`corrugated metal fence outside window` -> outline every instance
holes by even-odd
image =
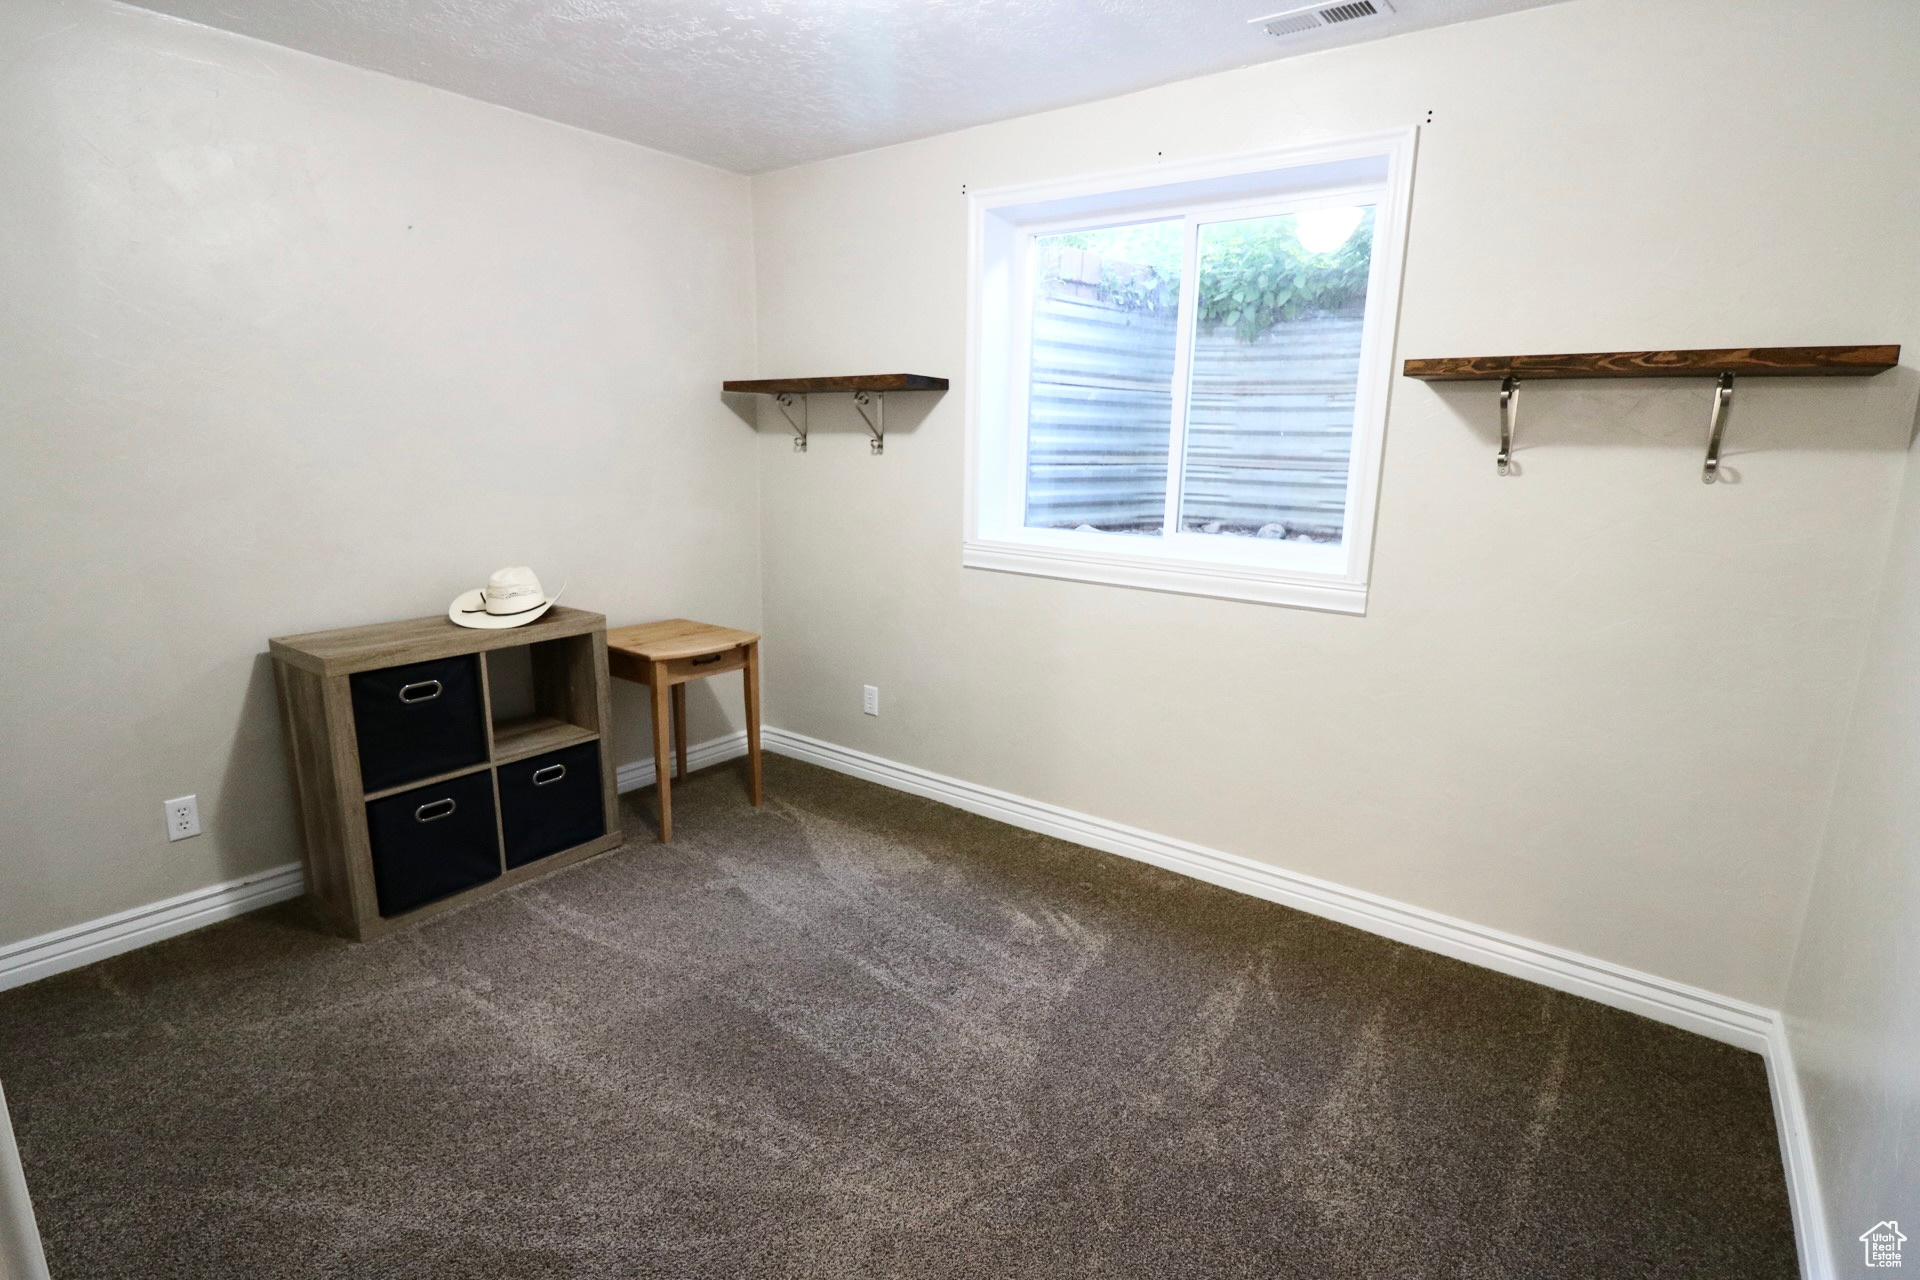
[[[1351,313],[1312,315],[1276,325],[1249,343],[1225,325],[1196,337],[1187,448],[1180,518],[1184,530],[1337,541],[1342,526],[1363,321],[1357,308]],[[1158,533],[1163,521],[1175,338],[1173,316],[1129,310],[1084,297],[1045,296],[1034,310],[1029,432],[1027,525]]]

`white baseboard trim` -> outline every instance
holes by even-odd
[[[297,862],[0,947],[0,990],[5,990],[118,955],[241,914],[300,896],[304,891],[304,872]],[[688,768],[696,770],[746,753],[746,734],[741,730],[689,747]],[[653,785],[654,765],[650,759],[621,764],[616,771],[618,790],[625,792]]]
[[[1822,1201],[1808,1139],[1804,1100],[1777,1011],[1246,858],[1004,792],[777,728],[762,730],[766,749],[1020,827],[1148,863],[1640,1015],[1761,1054],[1767,1065],[1803,1280],[1833,1280]]]
[[[12,988],[64,971],[74,969],[251,911],[300,896],[304,891],[304,872],[300,863],[292,863],[0,947],[0,991]]]
[[[1765,1051],[1775,1012],[1697,988],[1250,859],[942,775],[780,729],[762,733],[767,749],[1025,828],[1145,862],[1485,967],[1617,1007],[1754,1051]]]
[[[1831,1280],[1835,1275],[1801,1088],[1781,1015],[1772,1010],[1225,852],[1144,831],[776,728],[762,730],[765,749],[1020,827],[1144,862],[1621,1009],[1760,1053],[1766,1061],[1804,1280]],[[303,894],[303,868],[293,863],[0,947],[0,990],[11,989]],[[735,732],[689,747],[689,769],[702,768],[746,753],[745,732]],[[653,785],[654,764],[641,759],[617,767],[618,788],[622,793]]]
[[[688,770],[692,771],[733,758],[745,755],[747,750],[745,729],[695,744],[690,744],[688,751]],[[617,790],[624,793],[653,785],[655,778],[655,762],[650,758],[622,763],[616,768]]]
[[[1785,1017],[1776,1014],[1764,1052],[1776,1124],[1788,1186],[1802,1280],[1832,1280],[1839,1275],[1834,1262],[1823,1197],[1813,1153],[1804,1094],[1792,1054]]]

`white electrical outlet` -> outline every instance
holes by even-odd
[[[197,805],[197,795],[189,795],[165,801],[165,808],[168,840],[175,841],[200,835],[202,830]]]
[[[864,685],[863,690],[863,710],[866,715],[878,717],[879,713],[879,691],[876,685]]]

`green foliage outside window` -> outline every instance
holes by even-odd
[[[1250,342],[1276,324],[1313,313],[1337,311],[1364,298],[1372,254],[1373,210],[1368,208],[1345,244],[1328,253],[1311,253],[1300,245],[1292,216],[1208,225],[1205,232],[1199,292],[1199,320],[1204,331],[1231,324],[1240,340]],[[1059,248],[1082,249],[1102,256],[1098,298],[1108,306],[1150,314],[1171,314],[1178,305],[1180,254],[1178,237],[1167,234],[1170,224],[1160,223],[1046,237],[1043,243],[1043,284],[1052,292],[1064,283],[1059,273]]]

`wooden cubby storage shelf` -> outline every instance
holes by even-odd
[[[364,793],[363,800],[370,802],[418,788],[436,785],[490,769],[492,762],[467,766]]]
[[[494,763],[506,763],[595,740],[599,736],[592,730],[547,716],[540,716],[494,725]]]
[[[618,846],[622,841],[612,760],[605,619],[598,614],[558,606],[533,623],[503,630],[463,629],[441,616],[270,640],[286,748],[302,828],[309,895],[332,927],[353,938],[368,939]]]

